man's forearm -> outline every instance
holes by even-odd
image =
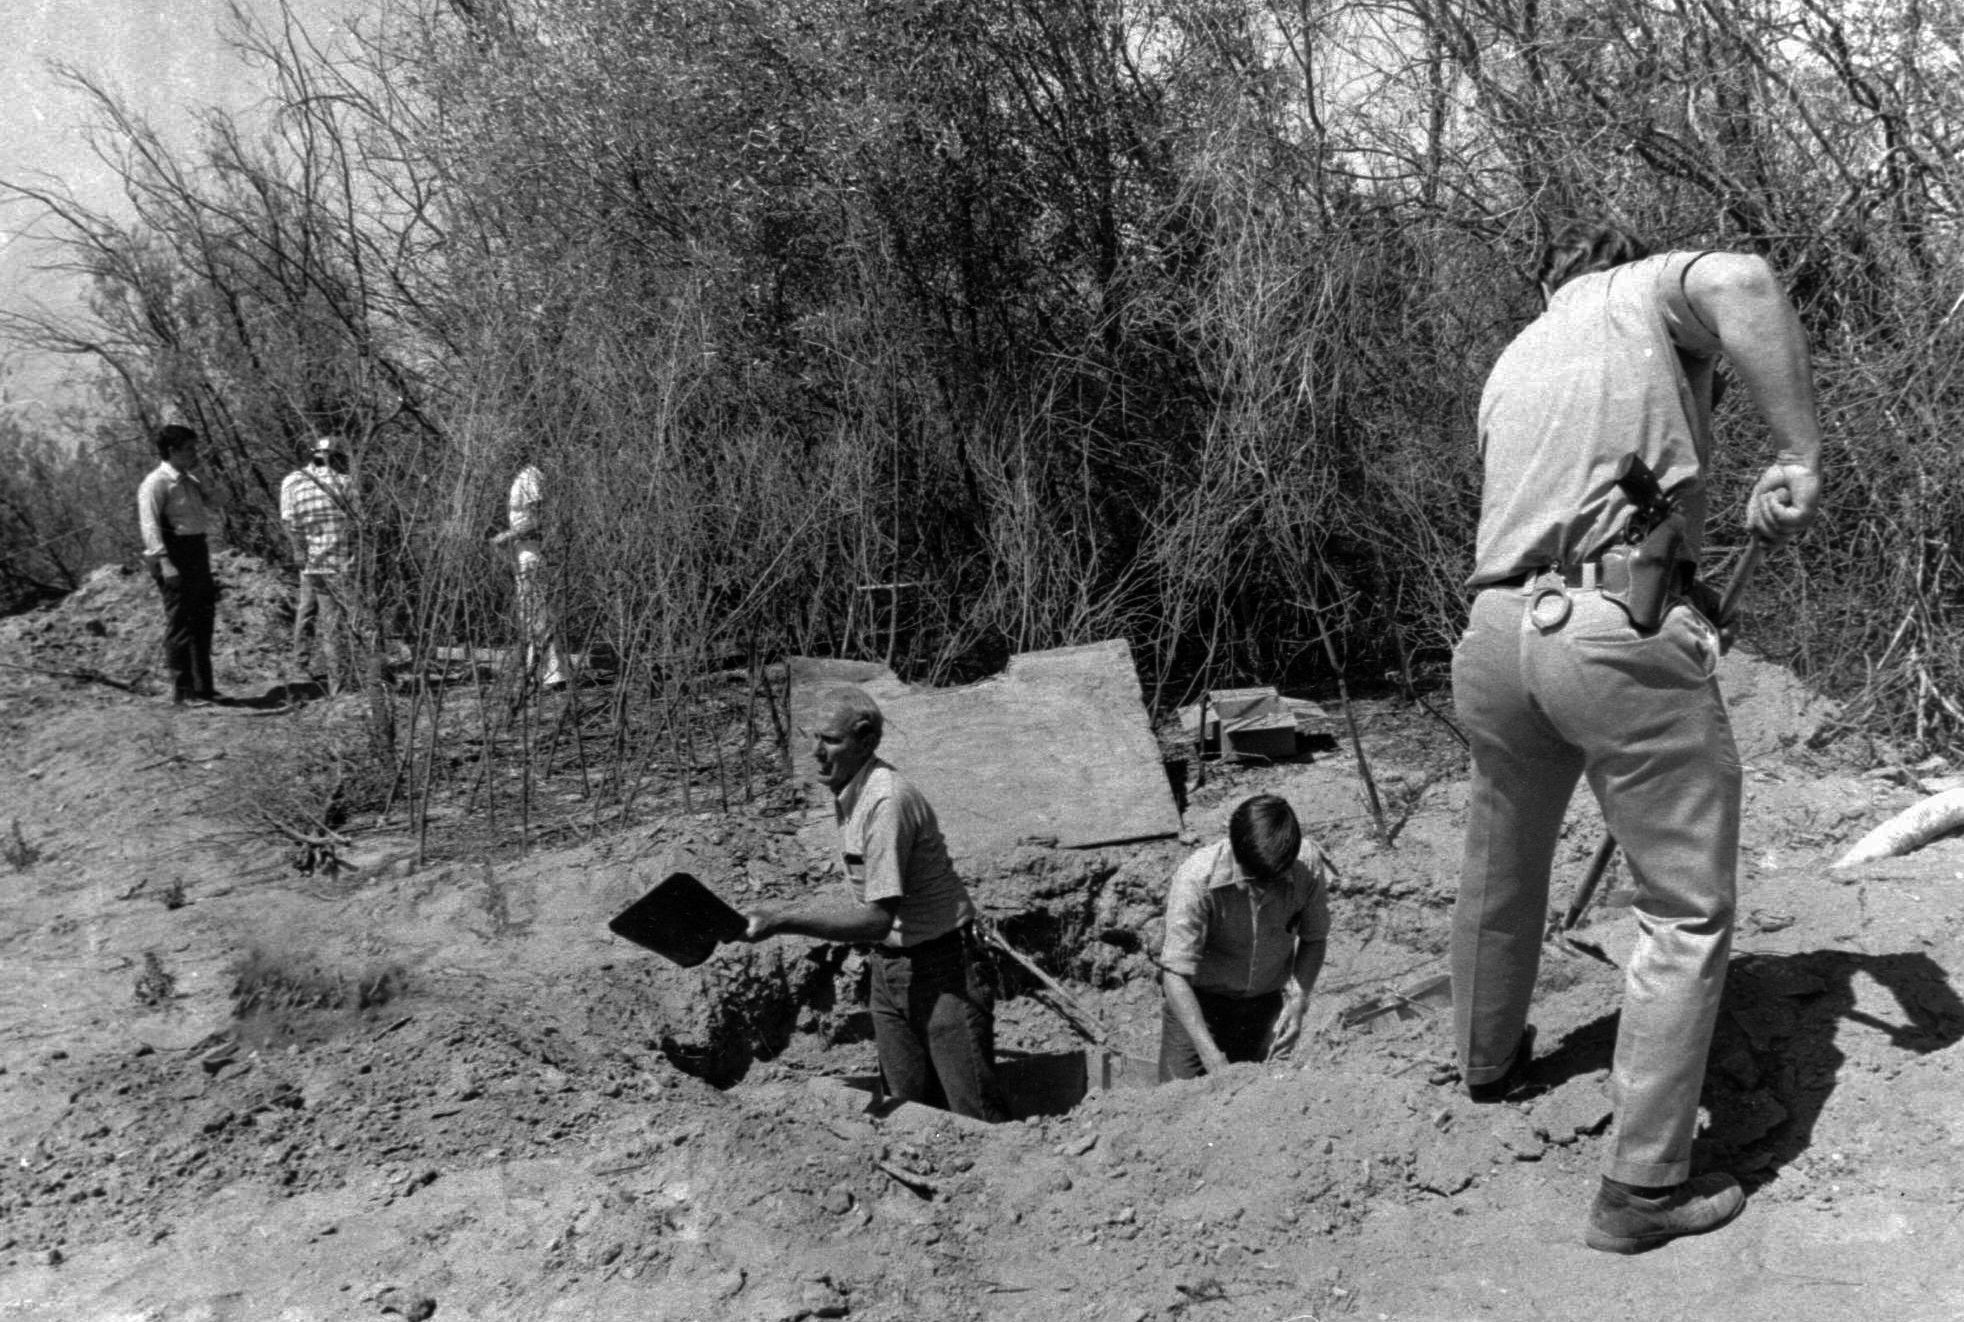
[[[759,940],[778,935],[798,935],[822,940],[851,943],[882,942],[892,929],[892,914],[879,906],[842,900],[834,903],[820,903],[793,909],[752,911],[750,939]]]
[[[1312,991],[1325,961],[1327,949],[1327,939],[1320,939],[1312,941],[1299,940],[1291,972],[1293,991],[1305,1001]]]
[[[1162,983],[1168,1004],[1176,1020],[1185,1031],[1201,1057],[1203,1065],[1212,1070],[1225,1063],[1225,1058],[1207,1025],[1196,994],[1189,979],[1184,975],[1168,969],[1163,972]]]

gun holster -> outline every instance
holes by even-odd
[[[1690,590],[1689,566],[1680,559],[1685,537],[1680,517],[1669,517],[1639,542],[1617,545],[1602,555],[1600,577],[1602,596],[1618,604],[1638,632],[1654,631],[1661,623],[1672,602]]]

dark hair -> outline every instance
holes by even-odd
[[[1247,798],[1235,808],[1229,820],[1228,837],[1234,857],[1246,873],[1265,880],[1279,875],[1297,858],[1302,842],[1302,834],[1296,816],[1287,801],[1276,795],[1262,794]]]
[[[170,453],[186,444],[195,444],[199,438],[197,432],[191,428],[177,424],[167,424],[155,429],[152,434],[152,440],[160,458],[168,459]]]
[[[1535,279],[1551,294],[1573,279],[1647,257],[1652,251],[1650,244],[1632,231],[1613,221],[1570,221],[1560,227],[1544,247]]]

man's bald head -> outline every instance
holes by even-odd
[[[867,739],[869,748],[877,748],[883,733],[884,716],[876,701],[861,687],[854,685],[836,685],[818,694],[817,716],[822,724],[836,717],[845,723],[845,728]]]
[[[836,794],[842,792],[874,755],[883,734],[884,721],[880,708],[870,695],[857,686],[842,685],[826,689],[817,696],[813,716],[813,755],[822,781]]]

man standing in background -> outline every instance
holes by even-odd
[[[347,444],[340,436],[328,435],[316,439],[307,466],[290,473],[281,484],[280,513],[300,574],[292,640],[293,664],[297,673],[323,682],[329,695],[340,693],[351,675],[343,645],[347,624],[348,575],[352,572],[353,496]],[[325,667],[324,673],[310,669],[310,642],[317,644]]]
[[[201,705],[217,701],[210,656],[218,589],[211,572],[207,537],[211,522],[210,503],[195,473],[199,463],[199,435],[189,427],[173,424],[159,427],[151,436],[161,462],[141,483],[137,499],[143,559],[161,594],[166,614],[164,653],[172,679],[172,701],[176,704]]]
[[[543,648],[543,667],[539,680],[547,690],[564,690],[567,682],[567,666],[558,638],[556,614],[546,596],[544,544],[548,513],[544,476],[536,464],[523,455],[524,461],[510,488],[508,498],[508,527],[490,538],[492,545],[511,545],[516,553],[516,606],[525,641],[524,662],[527,675],[532,674]]]

